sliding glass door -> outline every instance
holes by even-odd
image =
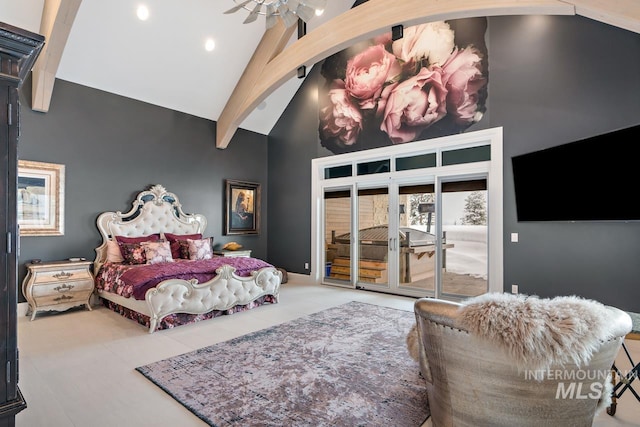
[[[350,188],[326,188],[324,192],[324,222],[326,245],[324,278],[333,284],[414,296],[446,296],[460,298],[482,294],[488,291],[488,263],[487,226],[488,220],[486,178],[461,177],[424,181],[390,179],[387,184],[357,182]]]
[[[353,180],[351,187],[324,188],[324,231],[326,241],[324,281],[331,284],[415,296],[435,295],[436,287],[436,266],[438,261],[435,214],[436,210],[434,186],[433,182],[405,183],[401,180],[387,179],[382,183],[370,177]]]
[[[421,183],[419,184],[402,184],[398,186],[398,208],[399,216],[398,239],[398,286],[404,293],[434,295],[436,288],[436,252],[438,247],[436,228],[436,197],[434,183]]]
[[[325,188],[324,193],[324,214],[325,246],[324,279],[341,286],[353,287],[351,279],[351,239],[352,209],[351,188]]]
[[[443,264],[440,294],[460,298],[484,294],[488,289],[488,261],[489,257],[488,236],[488,229],[489,213],[487,201],[487,179],[471,179],[467,180],[454,180],[441,183],[442,214]]]
[[[370,287],[376,289],[389,289],[390,285],[390,264],[392,260],[390,256],[389,205],[389,191],[388,186],[375,186],[366,188],[360,185],[358,189],[357,203],[358,211],[357,218],[358,252],[357,250],[358,286],[365,288]]]

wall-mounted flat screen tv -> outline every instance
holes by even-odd
[[[640,157],[636,153],[640,145],[640,125],[631,127],[546,149],[513,157],[512,162],[515,192],[517,216],[518,221],[621,221],[640,220]]]

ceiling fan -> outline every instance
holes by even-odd
[[[249,11],[249,14],[243,22],[245,24],[253,22],[258,18],[258,15],[266,15],[266,29],[272,28],[276,23],[279,16],[287,28],[297,23],[298,19],[307,22],[315,16],[317,11],[322,10],[325,6],[327,0],[234,0],[236,5],[223,13],[228,14],[234,13],[242,9]]]

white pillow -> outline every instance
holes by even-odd
[[[191,239],[187,239],[189,250],[189,260],[196,260],[209,259],[213,257],[213,255],[210,238],[209,238],[195,240]]]
[[[124,261],[120,248],[118,244],[115,240],[111,239],[107,241],[107,248],[106,261],[114,263],[120,263]]]
[[[146,260],[146,264],[153,264],[169,262],[173,262],[173,260],[170,247],[170,243],[167,241],[155,241],[153,242],[142,242],[141,244],[144,248]]]

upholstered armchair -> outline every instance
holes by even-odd
[[[597,410],[607,405],[611,388],[608,375],[623,338],[631,329],[631,320],[626,312],[594,302],[582,311],[571,308],[566,314],[562,305],[542,314],[526,306],[528,301],[545,303],[553,300],[511,296],[506,294],[488,294],[472,299],[475,304],[460,304],[441,300],[424,298],[415,303],[418,339],[412,355],[419,360],[421,372],[426,381],[432,423],[434,427],[536,426],[591,426]]]

